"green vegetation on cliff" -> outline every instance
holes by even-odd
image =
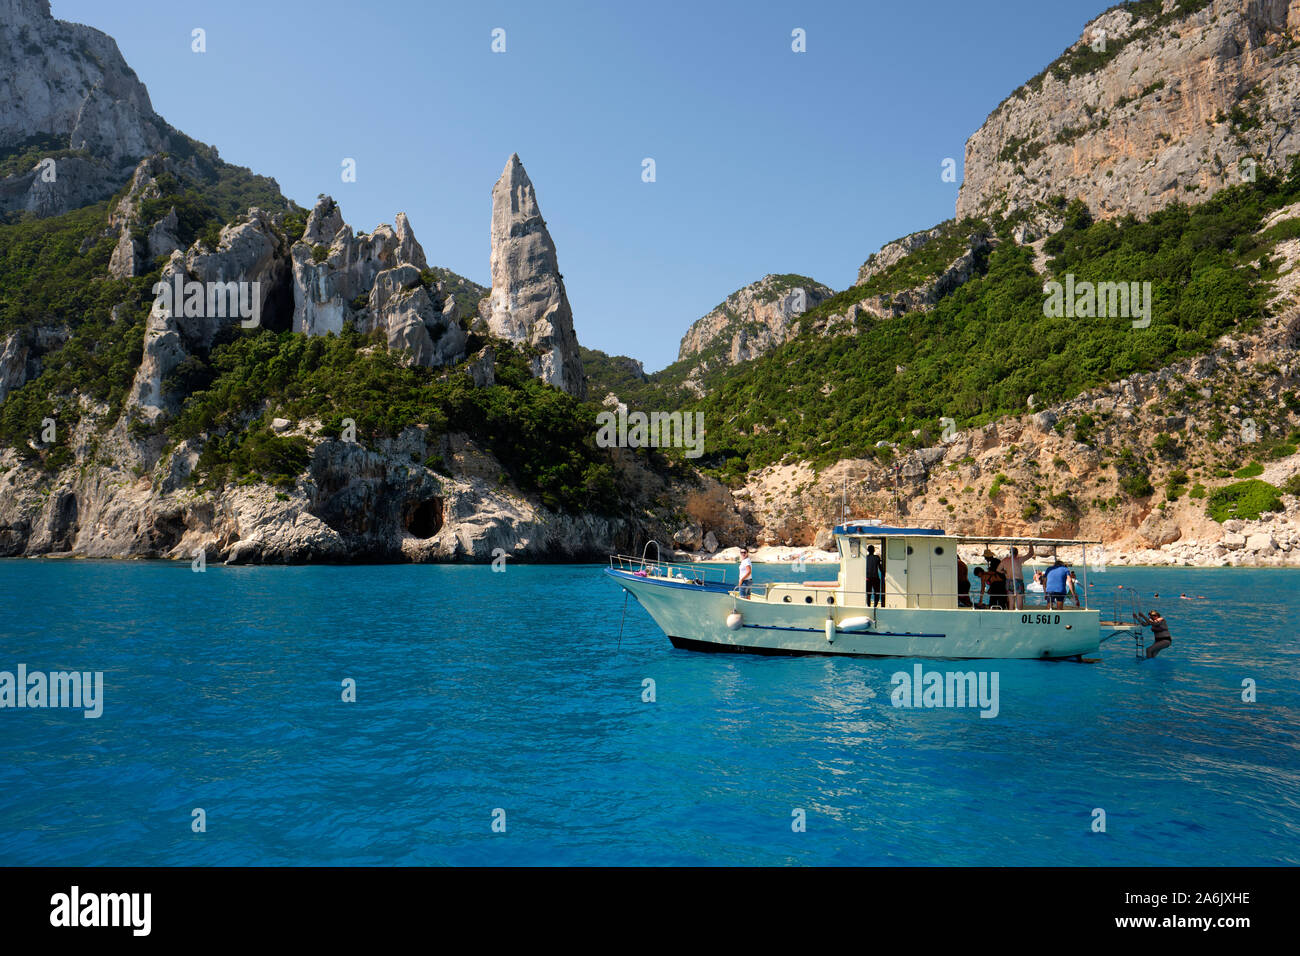
[[[295,451],[287,439],[274,440],[265,430],[272,417],[322,421],[324,435],[339,437],[345,417],[354,420],[357,441],[366,445],[397,436],[407,427],[423,425],[430,440],[451,432],[464,432],[487,447],[521,489],[536,492],[546,506],[559,510],[616,513],[619,499],[607,453],[595,446],[595,410],[534,378],[523,354],[496,341],[495,386],[479,388],[463,369],[441,370],[403,366],[392,352],[365,347],[373,343],[350,329],[342,335],[309,337],[288,332],[241,335],[215,348],[205,368],[208,380],[189,383],[195,387],[166,431],[174,441],[211,434],[196,470],[200,479],[211,485],[250,476],[282,481],[297,474],[306,463],[304,446]]]
[[[70,438],[84,411],[81,398],[107,405],[107,419],[116,420],[141,358],[145,320],[152,300],[149,291],[160,274],[161,262],[153,262],[147,275],[128,279],[110,279],[106,273],[117,235],[107,230],[109,214],[130,184],[111,199],[46,220],[22,216],[0,227],[0,336],[18,335],[30,352],[29,364],[39,365],[39,376],[11,393],[0,406],[0,445],[13,445],[24,458],[38,458],[51,470],[71,461]],[[181,137],[175,158],[182,163],[184,181],[168,172],[157,178],[163,196],[142,203],[147,222],[163,216],[175,205],[183,238],[214,237],[223,224],[252,205],[293,213],[302,211],[280,195],[274,181],[220,161],[212,148]],[[37,441],[47,417],[56,420],[54,443]]]
[[[490,290],[448,269],[440,267],[431,267],[421,272],[421,279],[424,284],[431,287],[439,282],[443,283],[445,291],[451,295],[457,305],[458,315],[463,318],[476,316],[480,300],[488,294]]]
[[[805,327],[817,317],[841,312],[850,304],[868,296],[892,294],[927,284],[944,271],[956,260],[970,251],[971,236],[988,236],[990,232],[988,224],[980,220],[968,218],[960,222],[948,220],[938,226],[939,234],[893,264],[860,284],[819,305],[803,317]]]
[[[90,158],[91,154],[86,149],[71,149],[66,146],[67,138],[48,134],[35,134],[16,144],[6,147],[0,147],[0,179],[29,172],[40,162],[47,159],[57,160],[71,157]]]
[[[683,385],[689,373],[701,363],[716,358],[725,351],[722,344],[716,343],[708,349],[672,364],[658,372],[640,376],[631,371],[637,364],[635,359],[622,355],[611,356],[597,350],[580,349],[588,384],[588,397],[598,403],[611,392],[630,407],[648,410],[681,408],[699,397]],[[720,375],[725,367],[717,363],[713,370],[704,372],[702,379],[706,386]]]
[[[972,279],[929,310],[882,321],[860,321],[854,335],[801,336],[755,361],[726,371],[707,396],[690,406],[706,413],[706,465],[730,478],[789,456],[823,462],[874,454],[877,442],[915,444],[940,432],[942,418],[951,417],[960,428],[1023,412],[1030,393],[1043,405],[1069,398],[1089,388],[1208,351],[1219,334],[1251,327],[1262,315],[1261,258],[1269,251],[1254,234],[1267,213],[1300,197],[1299,162],[1286,179],[1267,177],[1223,191],[1195,208],[1173,204],[1142,222],[1133,217],[1093,223],[1080,203],[1070,205],[1066,226],[1048,242],[1050,279],[1083,281],[1152,282],[1152,319],[1148,328],[1135,328],[1129,318],[1045,318],[1043,276],[1034,271],[1032,250],[1011,242],[1002,223],[984,275]]]
[[[1213,490],[1209,495],[1207,510],[1209,516],[1221,523],[1230,519],[1257,520],[1261,513],[1281,511],[1282,507],[1278,488],[1257,478],[1230,484]]]

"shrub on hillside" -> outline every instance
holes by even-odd
[[[1229,519],[1256,520],[1263,512],[1274,512],[1283,509],[1278,488],[1256,478],[1220,487],[1210,492],[1207,504],[1207,515],[1221,523]]]

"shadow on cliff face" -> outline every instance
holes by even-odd
[[[58,494],[49,509],[47,528],[49,543],[49,550],[53,552],[63,552],[70,551],[76,538],[79,525],[78,520],[79,510],[77,496],[69,490]]]
[[[180,542],[187,529],[184,511],[178,508],[164,512],[155,515],[152,522],[145,531],[148,557],[161,557],[174,549]]]
[[[411,535],[420,539],[428,539],[433,537],[442,529],[444,501],[440,496],[428,500],[417,502],[408,502],[404,516],[404,526]]]
[[[0,527],[0,557],[17,557],[25,553],[31,529],[29,524],[25,519],[12,524]]]
[[[286,259],[282,264],[278,263],[274,275],[272,288],[263,307],[261,318],[261,326],[273,332],[289,331],[292,327],[294,308],[294,295],[291,269]]]

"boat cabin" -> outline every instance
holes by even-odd
[[[1087,545],[1098,542],[1054,538],[951,535],[940,529],[891,527],[863,522],[851,522],[833,528],[840,561],[839,579],[834,586],[843,605],[854,607],[868,605],[867,570],[868,556],[872,551],[881,558],[883,607],[895,608],[955,609],[959,607],[958,568],[958,545],[981,545],[993,549],[1000,560],[1016,545],[1023,556],[1030,545],[1055,552],[1060,547],[1080,546],[1084,549],[1078,565],[1081,578],[1081,597],[1086,607]],[[972,599],[979,595],[979,580],[973,575],[976,565],[969,565],[966,572],[972,587]],[[1032,577],[1031,564],[1025,563],[1025,577]],[[825,587],[821,582],[804,582],[815,587]]]
[[[886,607],[937,608],[957,608],[957,545],[942,530],[850,524],[834,528],[841,566],[839,586],[845,605],[860,606],[868,603],[867,578],[867,561],[872,548],[881,559],[883,571],[883,590]]]

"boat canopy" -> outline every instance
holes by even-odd
[[[1028,536],[992,536],[961,534],[947,534],[943,529],[909,528],[878,525],[862,522],[834,526],[834,535],[862,535],[876,537],[907,536],[940,536],[960,543],[971,544],[1029,545],[1051,547],[1101,544],[1100,539],[1074,539]]]
[[[837,535],[903,536],[912,535],[946,536],[942,529],[904,528],[858,523],[834,526],[833,533]]]
[[[1003,544],[1010,545],[1021,544],[1052,547],[1057,546],[1086,545],[1101,544],[1100,539],[1073,539],[1026,536],[997,536],[961,535],[955,534],[947,536],[958,542],[972,544]]]

